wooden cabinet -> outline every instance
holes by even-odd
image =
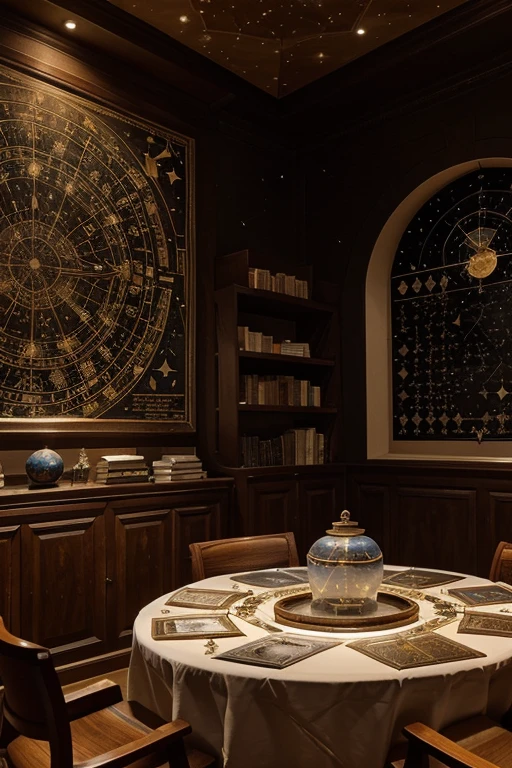
[[[306,554],[311,544],[325,532],[339,516],[344,504],[344,472],[342,467],[311,467],[309,474],[304,467],[302,471],[287,475],[262,473],[258,475],[242,471],[234,472],[238,499],[237,514],[237,527],[234,532],[238,535],[255,535],[287,531],[294,532],[300,559],[304,564]]]
[[[105,582],[105,544],[103,508],[95,508],[96,515],[56,521],[28,523],[22,526],[21,626],[20,631],[22,637],[51,648],[54,654],[59,657],[57,663],[66,663],[82,656],[97,655],[106,651]]]
[[[0,613],[7,627],[12,632],[17,634],[20,630],[20,588],[21,562],[20,558],[21,548],[21,525],[7,525],[0,527]]]
[[[299,507],[302,519],[302,537],[299,541],[299,552],[304,558],[312,543],[325,534],[326,530],[331,528],[333,521],[338,520],[343,509],[344,497],[344,488],[343,473],[337,475],[326,475],[322,477],[301,476],[298,483]]]
[[[201,480],[197,483],[176,483],[172,489],[153,486],[114,486],[79,489],[38,491],[33,504],[27,504],[28,493],[10,496],[8,489],[0,491],[0,611],[9,629],[24,638],[51,648],[58,666],[65,667],[65,680],[80,679],[127,663],[134,619],[141,608],[159,596],[191,580],[188,543],[228,536],[232,485],[231,478]]]
[[[249,480],[248,485],[248,495],[249,517],[252,522],[252,534],[263,534],[297,530],[298,526],[297,491],[296,482],[292,480],[284,480],[276,479],[272,480],[263,479],[259,480]]]
[[[360,464],[347,466],[347,505],[366,532],[380,545],[387,563],[456,571],[487,577],[497,544],[503,540],[512,542],[512,491],[509,465],[505,462],[458,462],[436,461],[375,460]]]
[[[135,511],[125,511],[117,513],[116,507],[109,506],[106,516],[110,534],[108,551],[107,600],[107,613],[112,644],[118,647],[125,647],[131,644],[132,626],[135,618],[140,609],[160,595],[171,590],[170,525],[170,508],[143,509]],[[136,508],[136,502],[130,506]]]
[[[248,253],[244,251],[218,259],[218,289],[215,294],[217,322],[218,378],[218,463],[225,467],[287,466],[329,464],[336,459],[340,396],[339,365],[339,333],[336,305],[269,290],[248,287]]]
[[[227,533],[227,513],[225,500],[219,500],[207,503],[188,505],[178,505],[171,510],[172,536],[174,543],[171,554],[171,571],[173,587],[192,582],[191,559],[189,544],[193,542],[207,541],[225,537]]]

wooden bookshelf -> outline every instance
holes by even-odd
[[[222,259],[222,279],[217,282],[222,285],[215,293],[217,320],[217,354],[218,376],[217,441],[219,465],[232,468],[244,468],[241,445],[243,436],[259,436],[261,440],[277,438],[289,430],[315,428],[317,434],[324,435],[324,464],[336,461],[337,436],[340,399],[338,333],[338,318],[336,305],[316,300],[313,289],[313,298],[306,299],[282,293],[248,287],[246,273],[249,263],[246,251]],[[241,395],[240,382],[242,376],[264,378],[292,377],[296,381],[308,381],[308,386],[320,388],[320,405],[291,404],[291,397],[288,404],[271,402],[248,403]],[[238,329],[239,325],[269,336],[278,343],[285,341],[308,344],[311,357],[265,352],[257,352],[239,348]],[[229,283],[229,269],[241,284]]]
[[[294,268],[296,278],[308,281],[308,299],[249,286],[248,269],[259,265],[251,263],[248,252],[244,251],[218,259],[215,297],[217,330],[216,457],[214,470],[235,478],[236,500],[233,530],[234,535],[255,535],[277,531],[294,531],[302,563],[312,542],[321,536],[339,516],[345,501],[344,467],[338,461],[338,443],[341,393],[339,363],[338,287],[331,283],[314,281],[311,267]],[[257,404],[241,403],[240,376],[280,377],[309,382],[320,389],[320,406]],[[312,429],[325,436],[324,463],[289,462],[290,450],[282,439],[282,464],[262,462],[259,466],[243,464],[242,445],[247,456],[250,437],[257,437],[263,440],[279,440],[289,429],[301,429],[301,451],[297,447],[296,460],[304,455],[302,448],[306,445],[306,457],[311,458]],[[252,351],[253,337],[246,338],[249,331],[256,332],[259,346],[265,336],[272,336],[272,347],[285,341],[308,346],[310,357],[269,352],[270,340],[265,339],[266,351]],[[268,455],[268,444],[262,449],[261,442],[258,446],[258,459]],[[238,326],[249,329],[239,339]],[[271,441],[270,460],[277,458]],[[277,382],[278,401],[284,394]],[[270,384],[270,399],[276,395]],[[246,395],[248,379],[244,379]]]

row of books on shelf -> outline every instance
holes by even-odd
[[[321,407],[321,391],[319,386],[312,385],[309,381],[296,379],[292,376],[281,376],[249,374],[240,376],[240,404],[255,405],[277,405],[290,406]]]
[[[273,336],[250,330],[248,326],[238,326],[238,341],[239,349],[245,351],[259,352],[271,354],[279,354],[296,356],[301,357],[310,357],[310,348],[308,343],[293,342],[289,340],[285,340],[281,342],[274,342]]]
[[[101,457],[96,466],[96,482],[104,484],[114,484],[148,482],[152,479],[156,482],[166,482],[182,480],[194,480],[206,477],[206,473],[202,468],[202,463],[196,455],[163,455],[160,460],[153,461],[151,471],[143,456],[137,455],[112,455]]]
[[[248,284],[250,288],[256,288],[285,294],[306,299],[309,298],[309,289],[307,280],[301,280],[292,275],[279,272],[274,275],[268,269],[250,268],[248,270]]]
[[[258,436],[252,436],[244,435],[241,440],[242,460],[242,466],[247,467],[293,465],[312,465],[325,463],[325,435],[317,432],[314,428],[300,428],[288,430],[282,435],[268,439],[262,439]]]

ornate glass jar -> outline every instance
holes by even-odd
[[[383,558],[381,550],[374,540],[364,535],[364,529],[358,528],[357,522],[350,520],[350,513],[344,509],[338,522],[333,522],[333,528],[326,531],[328,535],[321,538],[312,545],[307,556],[308,575],[313,598],[312,607],[332,613],[346,612],[361,613],[369,613],[377,609],[377,592],[383,578]]]

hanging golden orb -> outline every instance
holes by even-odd
[[[497,258],[496,251],[487,247],[480,247],[469,259],[467,270],[471,276],[480,279],[488,277],[495,269],[497,265]]]

